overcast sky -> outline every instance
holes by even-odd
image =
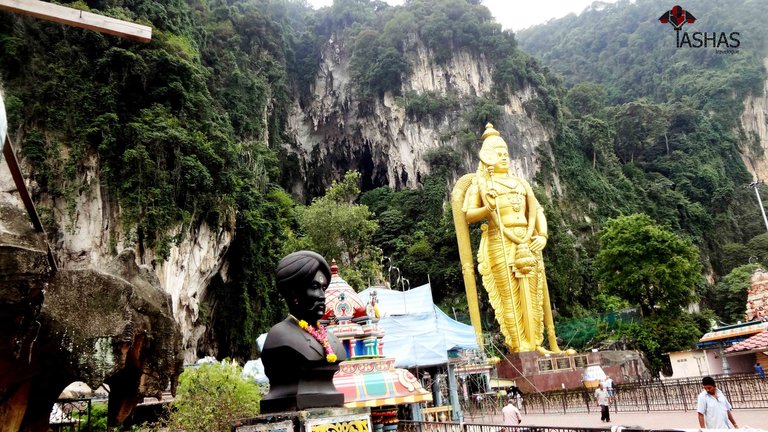
[[[482,2],[492,13],[498,22],[506,29],[517,31],[534,25],[543,23],[553,18],[559,18],[573,12],[580,13],[595,0],[483,0]],[[332,4],[332,0],[307,0],[315,8]],[[403,0],[384,0],[391,4],[402,4]],[[612,3],[617,0],[604,0],[605,2]]]

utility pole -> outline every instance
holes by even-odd
[[[767,230],[768,232],[768,217],[766,217],[766,214],[758,189],[760,185],[765,183],[761,180],[756,180],[749,184],[748,187],[753,188],[757,197],[762,216]]]

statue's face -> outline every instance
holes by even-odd
[[[294,316],[300,320],[304,320],[313,325],[321,318],[325,311],[325,292],[328,287],[328,281],[322,271],[318,270],[309,285],[304,287],[297,287],[294,292],[295,298],[295,302],[289,302],[289,308]]]
[[[494,166],[494,172],[507,172],[510,165],[508,150],[504,147],[499,146],[496,149],[497,158],[498,156],[497,162]]]

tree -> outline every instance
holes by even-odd
[[[745,245],[738,243],[727,243],[722,247],[723,256],[721,260],[722,272],[721,274],[728,274],[735,268],[748,263],[751,251]]]
[[[592,115],[596,115],[606,106],[607,94],[605,89],[602,85],[594,83],[587,82],[576,84],[568,93],[565,102],[575,116]]]
[[[465,112],[464,117],[467,123],[473,127],[483,127],[487,122],[497,123],[502,115],[502,109],[493,100],[483,97],[475,100],[471,110]]]
[[[695,286],[701,277],[700,273],[701,267],[698,250],[691,242],[658,225],[645,214],[635,214],[608,220],[599,237],[600,249],[595,260],[596,278],[605,290],[641,307],[644,317],[656,314],[657,310],[674,313],[692,301]]]
[[[654,375],[663,370],[671,373],[668,357],[663,354],[668,352],[690,349],[701,336],[701,332],[693,316],[687,313],[681,313],[677,315],[659,316],[648,317],[639,322],[620,323],[616,329],[608,329],[609,334],[600,334],[596,337],[601,340],[607,339],[624,340],[630,349],[636,349],[645,353],[649,367]]]
[[[371,242],[378,229],[378,223],[372,219],[372,215],[367,206],[353,203],[361,191],[357,185],[360,179],[360,172],[352,171],[347,173],[341,182],[334,182],[323,197],[317,198],[308,206],[297,208],[299,226],[303,234],[290,249],[297,249],[307,247],[319,253],[329,261],[336,259],[341,265],[348,282],[357,288],[368,280],[378,279],[378,273],[375,263],[379,263],[379,253]],[[352,273],[356,270],[359,274]]]
[[[616,152],[622,162],[627,163],[635,160],[635,158],[642,159],[646,150],[654,145],[659,138],[664,135],[668,125],[668,121],[665,111],[662,106],[650,103],[644,100],[640,100],[620,106],[614,117],[615,127],[619,133],[616,140]]]
[[[370,89],[381,94],[389,90],[399,93],[403,76],[408,72],[409,66],[403,54],[394,48],[388,47],[383,50],[375,60],[375,61],[368,65],[367,82]]]
[[[768,233],[764,233],[756,236],[749,240],[746,245],[747,250],[750,255],[755,257],[762,262],[768,261]],[[747,261],[750,259],[747,257]]]
[[[616,133],[606,122],[590,115],[586,115],[578,121],[582,147],[585,151],[592,159],[592,168],[596,169],[599,158],[602,166],[617,163],[616,157],[612,147]]]
[[[404,49],[409,37],[417,32],[418,28],[418,24],[416,18],[412,12],[403,9],[399,9],[394,13],[392,18],[384,26],[384,35],[389,41],[391,45],[399,49]]]
[[[734,323],[744,319],[746,309],[747,297],[747,292],[751,285],[751,280],[752,274],[758,269],[762,267],[758,264],[747,264],[735,268],[715,285],[714,291],[708,300],[711,302],[710,306],[720,318],[723,321],[727,323]]]
[[[242,368],[235,363],[225,361],[221,363],[205,364],[197,368],[186,368],[179,378],[179,386],[169,421],[168,430],[182,430],[192,432],[223,432],[231,430],[231,422],[238,419],[255,416],[259,413],[260,389],[256,382],[242,376]]]

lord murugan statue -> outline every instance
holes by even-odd
[[[455,185],[451,198],[460,256],[472,323],[481,346],[482,342],[480,319],[469,229],[470,224],[485,221],[481,227],[482,235],[477,254],[478,268],[505,341],[511,352],[538,351],[542,353],[560,352],[556,339],[542,253],[548,239],[547,224],[542,208],[527,181],[510,172],[510,163],[507,144],[489,122],[482,137],[483,143],[479,154],[480,162],[476,172],[463,176]],[[542,346],[545,327],[547,332],[549,351]]]

